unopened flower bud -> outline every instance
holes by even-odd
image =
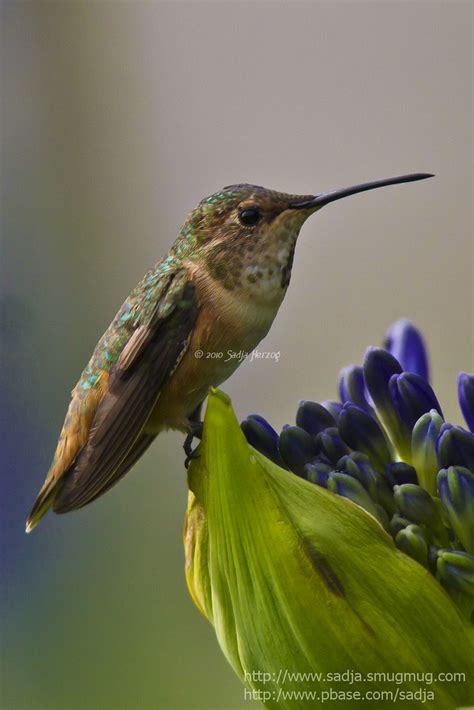
[[[242,430],[249,444],[279,465],[285,466],[278,449],[278,434],[264,418],[259,415],[249,415],[241,424]]]
[[[336,421],[330,412],[320,404],[315,402],[302,400],[299,404],[296,417],[296,424],[314,437],[320,432],[327,428],[336,426]]]
[[[361,408],[350,403],[345,403],[339,419],[338,427],[342,438],[348,446],[369,456],[372,463],[376,469],[383,471],[385,467],[391,460],[391,455],[386,437],[379,424],[374,418]]]
[[[302,428],[295,426],[285,426],[282,431],[279,438],[279,451],[283,460],[290,470],[300,476],[304,477],[304,468],[306,464],[311,462],[316,456],[317,449],[313,438]]]
[[[404,371],[418,374],[429,382],[429,367],[427,349],[421,332],[409,321],[405,319],[401,319],[390,326],[386,333],[384,343],[384,347],[397,359]]]
[[[458,396],[460,407],[470,431],[474,433],[474,374],[469,374],[461,372],[458,376]]]
[[[365,410],[369,414],[373,415],[373,410],[367,399],[365,382],[362,367],[354,365],[350,365],[342,369],[340,373],[339,384],[339,391],[341,400],[343,404],[350,402]]]
[[[467,552],[474,554],[474,473],[461,466],[452,466],[447,469],[440,470],[437,478],[439,494],[453,530]]]
[[[412,450],[412,460],[415,467],[420,485],[432,495],[436,495],[436,476],[439,469],[438,458],[436,448],[436,442],[441,428],[443,424],[443,420],[440,414],[436,410],[432,409],[420,417],[413,428],[411,444]]]
[[[396,536],[395,540],[397,547],[421,564],[425,567],[428,567],[428,544],[423,530],[417,525],[411,524],[399,531]]]

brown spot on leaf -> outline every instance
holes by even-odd
[[[303,539],[303,548],[305,553],[318,573],[321,577],[329,590],[337,596],[344,597],[345,593],[343,585],[339,578],[324,555],[314,548],[312,544],[307,539]]]

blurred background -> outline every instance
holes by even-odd
[[[62,517],[48,515],[30,537],[23,534],[26,515],[47,471],[72,388],[96,342],[130,289],[170,246],[187,212],[204,196],[227,184],[246,181],[289,192],[315,192],[412,171],[435,172],[434,180],[374,192],[332,204],[305,224],[298,244],[290,289],[277,319],[261,348],[281,352],[280,362],[255,360],[242,366],[225,385],[240,418],[258,410],[278,427],[293,420],[297,400],[335,398],[338,369],[351,362],[360,362],[366,346],[380,343],[387,325],[402,316],[413,319],[429,340],[435,388],[449,419],[460,422],[455,393],[456,372],[473,369],[473,270],[471,210],[471,2],[442,2],[44,2],[2,2],[2,340],[4,359],[2,375],[2,684],[0,706],[5,709],[90,710],[120,709],[207,710],[252,707],[218,647],[212,629],[191,604],[185,587],[181,535],[187,493],[180,434],[163,434],[126,479],[105,497],[80,512]]]

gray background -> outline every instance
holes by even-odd
[[[367,194],[330,205],[304,226],[297,249],[291,286],[275,324],[260,348],[281,352],[280,362],[257,361],[243,365],[225,385],[239,417],[257,410],[278,426],[292,421],[298,398],[334,398],[338,368],[361,359],[366,345],[379,343],[387,326],[402,315],[414,320],[429,339],[436,390],[449,418],[460,422],[454,386],[457,371],[473,369],[473,274],[471,208],[471,4],[463,2],[39,2],[2,2],[2,182],[4,393],[4,505],[2,698],[2,708],[100,709],[107,708],[242,708],[251,706],[217,646],[212,629],[189,602],[184,582],[181,532],[186,495],[180,435],[163,435],[124,482],[97,503],[70,517],[48,516],[31,537],[23,534],[25,515],[48,467],[71,389],[97,340],[128,291],[171,244],[187,212],[202,197],[229,183],[247,181],[281,190],[309,193],[416,170],[436,172],[436,179]]]

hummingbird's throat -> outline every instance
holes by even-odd
[[[283,298],[290,281],[297,238],[306,215],[289,211],[285,211],[276,218],[265,233],[260,236],[253,258],[246,266],[243,273],[243,282],[242,286],[254,296],[266,297],[271,300]]]
[[[267,233],[254,235],[239,240],[237,244],[230,245],[223,242],[208,255],[207,264],[210,275],[229,291],[238,292],[253,299],[269,301],[279,301],[283,298],[290,280],[296,242],[299,230],[290,229],[288,225],[281,224],[278,230],[269,229]]]

